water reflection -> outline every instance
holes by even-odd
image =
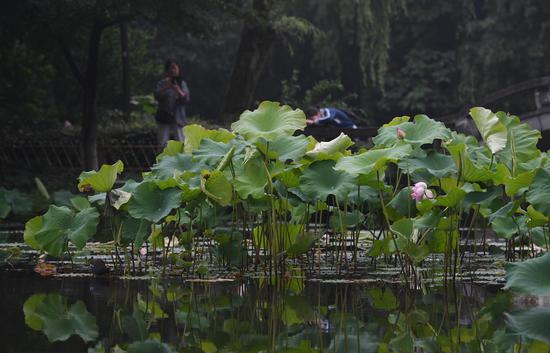
[[[412,293],[398,286],[308,283],[298,279],[277,280],[255,279],[225,283],[168,282],[85,278],[77,279],[40,279],[12,273],[3,275],[2,302],[4,310],[17,312],[2,319],[3,342],[8,352],[224,352],[531,352],[547,352],[550,346],[550,310],[546,306],[522,308],[514,307],[510,296],[493,288],[482,288],[463,284],[453,288],[434,288]]]

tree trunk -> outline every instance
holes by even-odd
[[[253,7],[256,16],[246,19],[242,30],[240,42],[237,52],[231,76],[224,100],[222,112],[222,119],[227,126],[245,109],[250,108],[258,82],[268,58],[276,37],[275,31],[269,24],[268,18],[272,5],[271,0],[254,0]]]
[[[128,40],[128,28],[127,21],[122,21],[120,24],[120,36],[121,48],[122,70],[122,110],[126,118],[129,118],[130,114],[130,92],[129,69],[129,63]]]
[[[98,165],[97,140],[98,134],[98,124],[96,110],[97,79],[98,71],[98,64],[101,36],[104,27],[99,23],[95,23],[91,32],[89,42],[86,73],[84,81],[83,110],[81,136],[81,141],[83,154],[84,168],[87,170],[98,170]]]

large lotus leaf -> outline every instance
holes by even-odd
[[[373,172],[379,171],[385,167],[390,162],[396,163],[405,158],[412,152],[411,146],[407,144],[402,145],[389,148],[377,149],[373,149],[361,154],[342,158],[338,161],[335,167],[336,170],[345,171],[350,174],[354,175],[361,174],[369,174]]]
[[[95,234],[97,226],[99,222],[99,213],[95,207],[85,209],[76,213],[72,210],[64,206],[60,207],[51,204],[48,210],[43,216],[42,228],[34,234],[34,238],[42,249],[55,256],[61,256],[65,250],[67,241],[70,240],[79,250],[83,248],[87,240],[91,238]]]
[[[262,161],[258,159],[254,159],[243,165],[241,162],[235,163],[235,174],[234,185],[235,189],[241,198],[246,199],[249,195],[256,199],[262,198],[265,194],[265,188],[268,182],[268,177]]]
[[[338,199],[343,200],[348,193],[357,187],[354,178],[349,174],[334,168],[336,162],[329,160],[315,162],[305,170],[300,178],[300,182],[299,191],[311,201],[325,201],[329,195],[333,195]]]
[[[486,145],[491,151],[494,154],[506,148],[508,132],[506,126],[502,124],[496,115],[488,109],[481,107],[475,107],[470,110],[470,114],[476,125]]]
[[[493,179],[494,173],[489,168],[490,164],[481,159],[474,162],[474,154],[472,154],[464,143],[453,144],[455,143],[446,146],[447,149],[451,154],[456,165],[457,170],[460,170],[464,181],[470,182],[487,181]]]
[[[121,225],[121,238],[124,244],[129,244],[127,243],[133,242],[135,248],[139,248],[143,243],[144,239],[150,234],[151,230],[151,224],[148,220],[144,219],[136,219],[132,217],[128,216],[122,220]]]
[[[36,313],[36,308],[43,302],[46,297],[46,294],[33,294],[24,302],[23,306],[23,310],[25,318],[25,323],[32,329],[38,331],[42,329],[43,323],[39,316]]]
[[[364,215],[360,212],[356,210],[356,211],[347,212],[341,211],[339,212],[335,209],[329,220],[330,227],[334,230],[339,232],[342,229],[354,228],[362,223],[364,219]]]
[[[550,325],[547,324],[550,322],[550,308],[536,308],[528,310],[505,315],[507,318],[507,326],[517,333],[524,337],[545,342],[550,345]],[[546,346],[539,352],[548,352],[548,347]],[[530,353],[533,350],[529,350]]]
[[[421,150],[417,150],[411,157],[404,161],[399,162],[399,166],[404,172],[413,173],[419,170],[425,170],[434,178],[441,178],[447,176],[447,175],[456,173],[456,168],[453,160],[451,156],[442,154],[435,151],[430,151],[427,153]]]
[[[521,123],[519,118],[515,116],[510,116],[502,112],[499,112],[495,114],[506,127],[508,131],[506,147],[498,153],[498,160],[506,164],[511,169],[513,169],[512,163],[515,163],[520,172],[529,169],[521,169],[522,164],[532,160],[540,156],[541,152],[537,147],[538,142],[541,137],[541,132],[531,127],[525,123]]]
[[[232,185],[226,177],[223,172],[217,170],[211,171],[213,172],[203,171],[201,178],[201,188],[204,193],[210,198],[217,202],[223,206],[229,206],[233,198],[233,189]]]
[[[176,178],[186,172],[195,173],[200,173],[200,171],[204,165],[198,162],[193,160],[192,156],[184,154],[177,154],[173,156],[167,156],[163,158],[151,168],[151,173],[147,177],[165,180],[172,178]]]
[[[36,216],[27,221],[25,225],[24,235],[24,239],[25,243],[32,247],[33,249],[40,250],[40,245],[35,238],[35,234],[41,230],[43,226],[43,216]]]
[[[315,234],[306,232],[301,232],[296,238],[293,243],[291,243],[287,250],[287,254],[291,257],[297,257],[305,253],[312,248],[315,242],[318,238]]]
[[[236,144],[235,139],[227,143],[221,142],[217,142],[207,138],[206,138],[201,141],[200,147],[193,151],[193,157],[197,160],[205,164],[213,167],[217,166],[220,161],[225,157],[232,148],[238,148],[235,152],[240,153],[240,152],[244,146],[240,146]]]
[[[268,158],[272,160],[276,158],[284,162],[288,160],[297,161],[303,157],[309,144],[309,140],[305,135],[291,136],[284,135],[273,141],[267,142],[260,139],[256,143],[257,148],[264,154],[268,153]]]
[[[292,108],[286,105],[280,106],[278,102],[263,101],[256,110],[252,111],[247,110],[241,114],[240,119],[232,124],[232,130],[238,133],[248,140],[254,140],[262,138],[268,141],[273,141],[283,136],[290,136],[297,130],[302,130],[306,125],[306,121],[304,113],[300,110],[292,110]]]
[[[397,234],[405,238],[406,239],[410,239],[412,236],[414,229],[414,224],[412,219],[408,218],[404,218],[392,224],[390,227],[393,233]]]
[[[389,287],[379,288],[381,287],[374,287],[367,290],[367,295],[372,306],[376,309],[388,311],[393,310],[398,308],[399,302]]]
[[[181,141],[173,140],[169,140],[163,150],[156,158],[157,161],[159,161],[165,157],[169,156],[173,156],[177,155],[183,151],[183,142]]]
[[[128,203],[128,211],[131,216],[138,219],[145,219],[155,223],[157,222],[166,216],[175,208],[180,206],[182,199],[181,190],[171,188],[162,190],[152,181],[145,181],[136,187],[132,197]]]
[[[529,189],[526,195],[527,201],[531,203],[535,209],[542,213],[546,216],[550,216],[550,172],[545,168],[541,168],[537,173],[532,184]]]
[[[93,171],[85,172],[81,173],[78,179],[79,180],[78,187],[79,191],[83,191],[90,187],[97,192],[107,192],[111,190],[116,180],[118,174],[123,171],[123,164],[120,160],[112,165],[102,165],[99,171]]]
[[[531,204],[527,208],[527,213],[530,219],[529,224],[530,227],[540,227],[545,225],[550,221],[550,217],[545,216],[540,212],[535,209]]]
[[[454,207],[458,205],[465,197],[466,193],[462,188],[454,187],[447,191],[447,194],[436,197],[435,205],[447,207]]]
[[[340,135],[334,139],[330,141],[326,142],[317,142],[312,150],[308,151],[306,155],[314,159],[339,159],[347,149],[354,144],[350,137],[344,134],[345,133],[340,133]]]
[[[497,164],[497,170],[494,176],[494,180],[496,185],[505,185],[505,191],[507,195],[511,197],[520,191],[525,191],[532,183],[534,179],[538,169],[534,169],[520,173],[515,176],[511,176],[510,170],[503,164]]]
[[[405,136],[402,140],[410,144],[415,147],[418,147],[424,144],[431,144],[435,139],[446,140],[451,137],[450,130],[446,128],[443,123],[435,121],[424,115],[416,115],[413,123],[406,121],[400,124],[384,126],[378,130],[378,135],[372,139],[376,145],[383,146],[392,146],[398,144],[401,140],[398,136],[397,131],[398,128],[402,130],[405,134]]]
[[[98,328],[94,317],[87,310],[85,305],[82,301],[78,301],[74,304],[69,306],[67,299],[58,294],[49,294],[41,297],[41,302],[35,303],[36,298],[31,297],[27,300],[32,300],[35,307],[32,317],[33,326],[37,327],[44,332],[50,342],[59,341],[64,341],[74,334],[80,336],[84,341],[89,342],[94,341],[98,336]],[[37,318],[42,322],[37,326]]]
[[[518,263],[509,263],[507,267],[506,276],[506,284],[505,289],[510,289],[517,292],[526,293],[534,295],[550,295],[550,252],[540,257],[523,261]]]
[[[235,135],[229,131],[225,129],[221,128],[214,130],[210,130],[196,124],[189,124],[184,127],[185,143],[184,150],[186,153],[190,153],[194,150],[200,146],[201,142],[205,137],[213,141],[219,142],[226,143],[235,138]]]

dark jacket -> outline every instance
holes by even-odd
[[[177,123],[178,126],[182,126],[186,125],[186,107],[190,99],[190,95],[188,87],[185,81],[181,80],[181,88],[186,94],[186,96],[179,98],[177,92],[171,88],[165,88],[166,84],[166,78],[157,83],[154,95],[155,98],[158,102],[158,111],[156,117],[157,122],[162,123]]]

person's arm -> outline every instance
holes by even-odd
[[[181,83],[181,87],[177,85],[176,84],[175,88],[178,94],[178,97],[181,101],[182,99],[184,103],[188,103],[190,99],[189,90],[187,85],[185,81],[182,81]]]

